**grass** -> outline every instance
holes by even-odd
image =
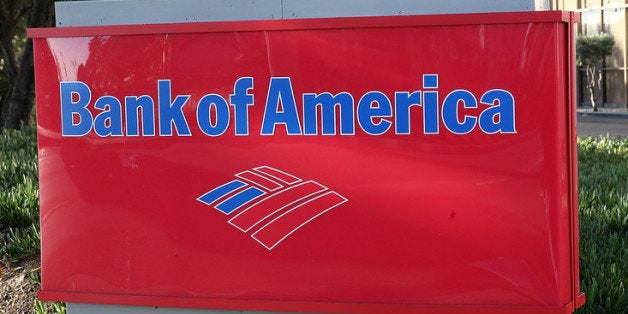
[[[3,130],[0,134],[0,230],[5,235],[0,247],[0,257],[6,257],[10,260],[15,260],[26,257],[39,251],[39,210],[37,154],[36,131],[32,128],[26,128],[22,130]]]
[[[587,295],[587,304],[577,313],[628,313],[628,164],[628,139],[611,139],[607,137],[582,139],[578,141],[579,151],[579,206],[581,288]]]
[[[608,137],[578,139],[579,154],[579,192],[581,288],[587,295],[587,304],[576,313],[628,313],[628,212],[628,139],[612,139]],[[5,236],[0,242],[0,259],[18,260],[39,253],[38,185],[35,129],[26,128],[18,131],[4,130],[0,135],[0,230]],[[64,313],[65,307],[61,304],[44,304],[38,301],[35,306],[35,313]],[[39,276],[34,276],[33,280],[38,280]]]
[[[31,256],[39,254],[40,246],[39,219],[39,196],[36,131],[33,127],[20,130],[1,130],[0,135],[0,260],[7,260],[12,263]],[[51,303],[35,300],[35,313],[41,314],[54,313],[65,313],[65,305],[61,303]],[[37,274],[28,277],[37,282],[41,281],[38,271]]]

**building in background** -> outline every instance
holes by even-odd
[[[551,9],[576,11],[581,12],[582,19],[578,29],[579,35],[585,35],[603,32],[611,34],[615,39],[616,42],[613,54],[606,60],[606,64],[604,69],[603,92],[600,101],[603,106],[628,106],[628,75],[627,62],[628,56],[627,41],[627,36],[628,22],[626,18],[628,10],[628,0],[551,0]],[[587,103],[588,96],[586,90],[583,85],[579,82],[579,98],[580,102]]]

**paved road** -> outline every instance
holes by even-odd
[[[578,137],[584,137],[604,135],[608,134],[612,137],[628,137],[628,112],[615,113],[607,112],[598,113],[590,112],[578,112],[577,117]]]

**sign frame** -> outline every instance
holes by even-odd
[[[469,25],[491,25],[525,23],[556,23],[566,25],[564,36],[566,47],[556,47],[565,50],[567,62],[563,75],[566,101],[565,116],[556,118],[563,119],[567,127],[565,136],[569,139],[566,153],[569,172],[569,206],[569,219],[567,233],[562,235],[569,238],[568,254],[571,258],[569,290],[570,300],[567,304],[546,305],[488,304],[433,304],[346,302],[322,302],[264,299],[202,298],[120,294],[48,290],[45,279],[38,298],[49,301],[135,305],[147,305],[169,307],[260,310],[331,312],[380,312],[384,311],[407,312],[425,311],[430,312],[440,312],[455,311],[465,313],[479,312],[486,313],[497,313],[505,311],[520,313],[544,311],[550,313],[567,313],[584,304],[584,295],[579,290],[577,201],[577,156],[575,114],[575,63],[573,23],[578,22],[578,14],[567,12],[551,11],[553,12],[465,14],[387,17],[334,18],[233,22],[215,22],[172,24],[72,27],[51,29],[28,29],[28,36],[35,39],[36,67],[40,56],[37,52],[45,40],[53,38],[144,35],[149,34],[192,34],[236,32],[265,32],[307,30],[353,29],[370,29],[436,26],[449,27]],[[42,202],[42,244],[54,237],[49,231],[49,221],[43,217],[49,209],[49,203]],[[47,272],[46,264],[52,253],[42,249],[43,273]],[[40,162],[45,162],[47,146],[40,141]],[[48,130],[39,126],[39,137],[46,137]],[[38,89],[38,107],[47,100],[39,96],[43,93]],[[38,72],[35,76],[39,82],[48,74]],[[49,192],[42,188],[42,200]],[[42,172],[42,179],[46,179],[49,174]]]

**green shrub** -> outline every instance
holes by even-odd
[[[581,289],[587,294],[587,304],[577,313],[628,313],[628,255],[628,139],[612,139],[608,137],[579,139],[579,208]]]
[[[37,152],[36,130],[32,128],[24,128],[20,130],[3,130],[0,134],[0,243],[0,257],[8,257],[11,261],[39,252],[39,210]]]
[[[615,41],[612,35],[604,33],[578,36],[576,43],[576,49],[577,65],[581,67],[584,71],[583,81],[589,92],[590,100],[594,111],[597,111],[597,100],[601,92],[603,75],[602,71],[604,67],[604,61],[606,57],[612,55],[614,45]]]
[[[33,224],[26,228],[9,228],[5,238],[6,243],[2,247],[1,252],[10,258],[15,259],[23,258],[39,251],[40,247],[40,235],[38,226]]]

